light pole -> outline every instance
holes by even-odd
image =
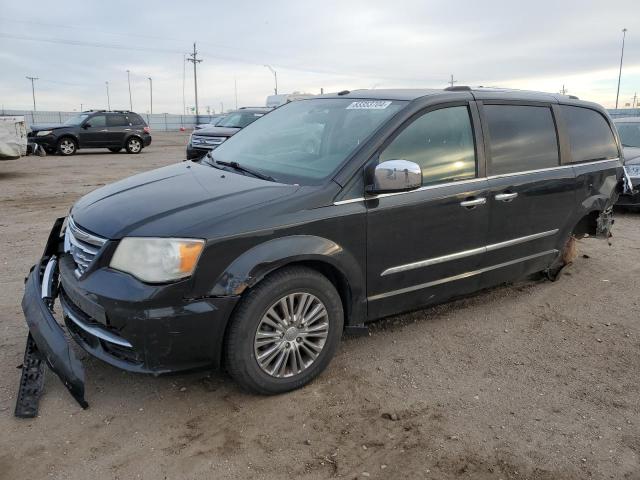
[[[625,40],[627,29],[623,28],[622,32],[623,32],[622,46],[621,53],[619,70],[619,74],[617,90],[615,107],[617,110],[618,106],[619,92],[620,88],[621,78],[621,73],[623,61],[624,51]]]
[[[131,85],[130,80],[130,70],[126,70],[128,78],[128,85],[130,101],[130,111],[132,111],[133,110],[132,105]]]
[[[150,77],[148,77],[149,82],[150,86],[150,114],[153,114],[153,103],[152,84],[152,78]]]
[[[107,81],[105,81],[106,89],[107,99],[108,109],[110,112],[110,103],[109,86],[109,82]]]
[[[31,81],[32,88],[33,106],[33,110],[36,111],[35,88],[34,90],[34,81],[40,79],[37,77],[33,77],[27,76],[24,78],[26,78]]]
[[[273,74],[274,76],[275,86],[274,91],[277,96],[278,92],[277,73],[270,65],[265,64],[264,66],[270,70]]]

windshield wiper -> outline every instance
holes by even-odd
[[[227,162],[213,159],[212,156],[211,158],[216,164],[233,168],[233,169],[247,173],[255,177],[260,179],[269,181],[276,182],[275,178],[252,169],[245,167],[241,165],[236,162]]]

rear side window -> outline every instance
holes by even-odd
[[[586,108],[562,105],[560,107],[567,129],[571,147],[573,162],[593,161],[617,158],[619,155],[618,149],[611,129],[607,121],[599,112]]]
[[[489,167],[490,175],[497,175],[546,168],[554,167],[559,165],[559,150],[554,120],[550,107],[511,105],[485,105],[484,110],[489,129],[491,160]]]
[[[422,168],[423,185],[472,178],[476,177],[476,160],[473,133],[468,108],[463,106],[440,109],[426,113],[415,120],[398,135],[385,149],[380,155],[379,162],[395,159],[401,159],[414,162]]]
[[[107,126],[111,126],[115,127],[122,126],[129,126],[129,122],[127,120],[125,115],[121,115],[118,114],[114,115],[108,115],[107,118]]]

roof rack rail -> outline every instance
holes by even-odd
[[[471,91],[471,87],[467,86],[459,85],[461,86],[450,86],[443,89],[446,91]]]
[[[574,95],[569,95],[567,96],[571,99],[574,99],[579,100],[579,97]]]

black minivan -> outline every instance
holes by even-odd
[[[456,87],[443,90],[360,90],[302,100],[282,106],[243,129],[198,162],[182,162],[122,180],[88,194],[74,205],[68,217],[56,221],[43,256],[28,277],[22,302],[32,341],[77,399],[84,404],[84,373],[49,308],[58,296],[67,329],[78,344],[97,358],[126,370],[154,374],[223,365],[241,386],[264,395],[285,392],[305,385],[327,367],[345,331],[360,331],[374,319],[440,302],[536,272],[552,271],[562,265],[564,249],[574,236],[610,234],[611,213],[624,176],[619,140],[605,111],[600,106],[562,95],[480,88]],[[318,139],[309,149],[308,138]]]

